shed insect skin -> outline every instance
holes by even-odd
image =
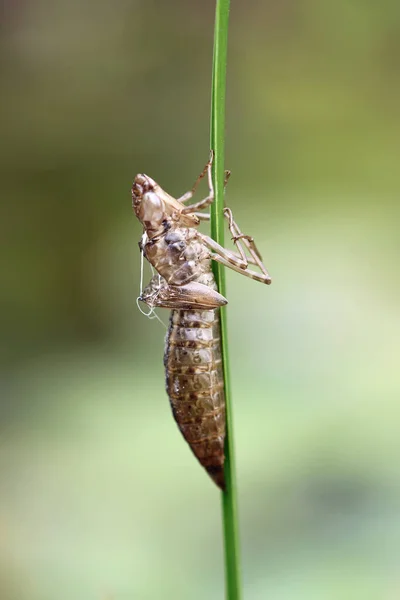
[[[227,299],[218,292],[211,268],[212,259],[246,276],[269,285],[271,280],[252,237],[242,234],[229,208],[224,208],[224,215],[238,252],[233,252],[224,248],[209,237],[199,232],[197,228],[201,220],[210,220],[210,215],[199,212],[209,206],[215,200],[211,171],[213,152],[191,190],[178,199],[173,198],[152,179],[144,174],[136,175],[132,188],[132,205],[136,216],[143,225],[143,235],[140,249],[157,272],[143,291],[139,299],[151,307],[162,307],[171,309],[170,321],[165,344],[164,362],[166,373],[166,387],[174,417],[182,433],[198,460],[221,489],[225,488],[224,473],[225,409],[224,384],[221,360],[219,307],[227,304]],[[192,204],[185,205],[193,196],[202,178],[207,175],[209,192],[204,199]],[[248,264],[256,265],[260,272],[249,269]],[[226,183],[230,174],[226,171]]]

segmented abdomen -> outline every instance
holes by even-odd
[[[224,490],[224,479],[223,466],[224,460],[225,414],[224,382],[222,370],[220,343],[219,309],[205,311],[187,310],[171,310],[169,330],[167,334],[164,361],[166,372],[166,387],[175,419],[183,435],[197,458],[218,486]]]

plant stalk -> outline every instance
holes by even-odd
[[[211,206],[211,237],[224,247],[224,198],[225,112],[227,49],[228,29],[230,0],[216,0],[212,81],[211,126],[211,147],[214,151],[213,172],[213,178],[215,193],[215,200]],[[238,530],[237,505],[232,409],[229,369],[226,310],[225,306],[220,310],[221,318],[221,351],[225,386],[226,422],[225,457],[224,470],[226,489],[222,494],[222,506],[225,564],[226,600],[241,600],[241,581]],[[223,266],[213,260],[213,269],[218,288],[221,294],[225,295],[225,275]]]

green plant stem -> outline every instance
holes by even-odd
[[[224,198],[225,110],[228,25],[230,0],[216,0],[212,87],[211,122],[211,147],[214,151],[213,174],[215,193],[215,200],[211,207],[211,235],[220,245],[224,245]],[[241,596],[240,567],[237,510],[237,502],[232,415],[228,352],[226,309],[221,308],[221,347],[225,389],[226,413],[226,431],[224,471],[226,484],[226,490],[222,494],[222,508],[225,558],[226,596],[227,600],[240,600]],[[225,296],[225,275],[223,266],[214,261],[213,267],[215,277],[219,291]]]

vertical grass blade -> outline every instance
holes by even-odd
[[[228,28],[230,0],[216,0],[212,84],[211,123],[211,147],[214,151],[213,176],[215,191],[215,201],[211,206],[211,235],[219,244],[224,245],[224,219],[223,214],[224,200],[225,108],[227,52]],[[228,352],[226,309],[221,308],[221,346],[225,387],[226,409],[226,426],[225,459],[224,471],[226,484],[226,491],[222,493],[222,507],[225,559],[226,595],[227,600],[241,600],[241,586],[237,510],[237,503],[231,397]],[[213,266],[215,278],[220,292],[225,296],[225,278],[224,267],[214,261]]]

